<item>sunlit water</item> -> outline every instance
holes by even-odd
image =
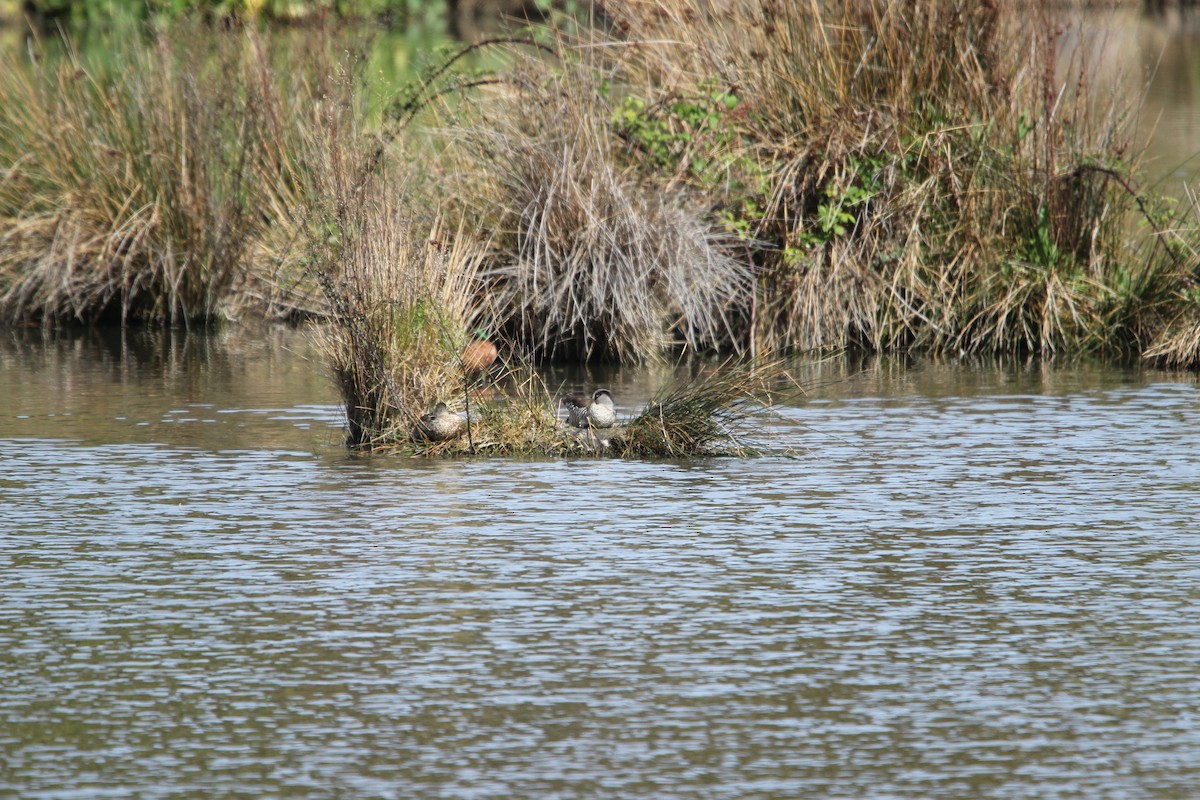
[[[319,361],[300,333],[4,340],[0,356],[0,798],[300,797],[575,798],[1082,798],[1197,797],[1200,774],[1200,397],[1193,375],[1136,369],[879,363],[796,367],[810,394],[767,420],[776,454],[742,460],[660,461],[487,459],[455,462],[351,457],[341,446],[341,414]],[[650,370],[600,375],[629,414],[663,376]]]

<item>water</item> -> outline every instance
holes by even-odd
[[[218,336],[14,337],[0,345],[0,797],[878,798],[1195,798],[1200,780],[1200,524],[1200,398],[1194,376],[1134,368],[882,362],[797,365],[810,394],[769,421],[777,454],[748,460],[664,461],[478,459],[456,462],[354,457],[341,448],[340,413],[318,357],[301,334],[234,332]],[[663,376],[651,370],[601,375],[628,414]]]
[[[1101,7],[1100,3],[1082,15],[1079,26],[1066,25],[1063,52],[1064,60],[1074,64],[1085,63],[1098,100],[1116,95],[1119,109],[1130,119],[1134,151],[1143,151],[1136,186],[1147,195],[1183,198],[1187,190],[1194,188],[1200,172],[1200,87],[1195,78],[1200,68],[1200,10],[1193,7],[1181,13],[1175,10],[1162,17],[1139,13],[1140,3]]]

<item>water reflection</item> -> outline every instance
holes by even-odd
[[[1194,184],[1200,165],[1200,148],[1200,83],[1196,81],[1200,38],[1200,17],[1194,8],[1162,15],[1144,14],[1132,4],[1090,8],[1082,17],[1080,27],[1068,26],[1064,57],[1076,63],[1081,59],[1101,98],[1111,96],[1129,98],[1125,104],[1117,103],[1117,112],[1134,123],[1133,142],[1138,149],[1147,146],[1143,168],[1150,192],[1183,199],[1186,187]]]
[[[331,391],[298,338],[279,332],[257,341],[230,334],[138,344],[67,340],[3,347],[0,429],[0,681],[0,792],[25,798],[206,796],[641,797],[1183,797],[1197,784],[1200,747],[1194,688],[1200,676],[1200,542],[1193,507],[1200,490],[1200,410],[1194,378],[1127,367],[962,364],[896,360],[797,366],[809,397],[780,409],[772,425],[784,456],[705,462],[487,459],[452,462],[348,457],[340,446]],[[629,401],[655,382],[628,371],[563,379],[612,382]],[[215,423],[168,423],[171,411]]]
[[[13,433],[96,442],[150,442],[225,448],[255,446],[308,448],[340,441],[341,413],[324,365],[306,337],[291,330],[247,327],[231,328],[216,334],[203,331],[82,331],[63,333],[22,330],[0,334],[0,368],[9,379],[0,390],[0,425],[8,425]]]

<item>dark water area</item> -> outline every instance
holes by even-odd
[[[1108,365],[965,364],[919,360],[797,363],[793,375],[808,391],[764,421],[775,452],[760,458],[672,461],[478,459],[451,462],[352,456],[342,447],[342,415],[318,354],[302,331],[233,331],[214,334],[6,335],[0,348],[0,798],[164,797],[1165,798],[1195,797],[1200,776],[1200,566],[1200,392],[1194,375]],[[652,368],[564,378],[612,385],[620,413],[631,414],[666,376]]]

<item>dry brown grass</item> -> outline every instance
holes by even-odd
[[[771,407],[773,394],[777,393],[785,373],[783,361],[778,359],[729,359],[722,362],[699,365],[683,377],[668,385],[634,418],[628,422],[617,447],[621,455],[674,457],[704,455],[751,455],[757,446],[749,441],[762,433],[754,424],[754,418]]]
[[[512,347],[499,369],[479,377],[462,358],[463,349],[487,310],[477,304],[483,248],[461,227],[448,232],[435,221],[431,230],[404,215],[405,201],[388,180],[378,180],[361,187],[350,181],[331,219],[338,219],[335,236],[313,244],[318,278],[335,313],[322,331],[331,369],[344,400],[351,446],[423,456],[472,455],[573,455],[680,456],[743,452],[737,434],[755,393],[779,376],[768,368],[729,364],[695,373],[690,379],[670,388],[626,428],[591,435],[565,426],[558,418],[556,399],[529,360],[515,354]],[[415,441],[411,434],[419,417],[441,401],[467,420],[460,436],[446,442]]]
[[[251,32],[213,30],[196,23],[181,23],[146,42],[135,34],[113,35],[102,60],[71,51],[63,58],[40,57],[30,66],[7,54],[0,75],[0,310],[9,319],[41,319],[49,324],[60,321],[141,321],[184,324],[215,319],[234,294],[280,318],[305,307],[304,294],[290,296],[297,275],[279,272],[281,254],[295,237],[290,224],[303,215],[311,183],[298,149],[317,120],[340,56],[337,36],[308,36],[309,48],[288,48],[296,63],[276,63],[281,53],[270,38]]]
[[[543,357],[636,361],[656,357],[672,344],[701,349],[742,344],[737,315],[748,305],[752,283],[747,266],[730,256],[729,239],[705,218],[703,206],[679,188],[646,180],[616,156],[597,63],[558,63],[521,55],[501,92],[493,92],[474,110],[478,114],[453,132],[452,186],[467,208],[494,237],[486,276],[499,327],[532,352]]]
[[[260,220],[246,200],[252,185],[249,165],[261,140],[246,96],[215,96],[212,87],[233,69],[241,54],[237,44],[179,51],[179,42],[164,38],[154,47],[116,51],[112,79],[73,56],[51,67],[40,63],[28,71],[11,62],[0,71],[2,163],[9,165],[0,187],[0,214],[7,222],[0,246],[0,270],[6,274],[3,304],[8,316],[78,319],[89,323],[105,317],[160,319],[174,323],[213,316],[220,297],[243,265],[246,244]]]
[[[1084,55],[1062,52],[1073,18],[1063,4],[952,0],[919,3],[891,0],[679,4],[654,0],[617,0],[605,6],[613,21],[614,82],[638,100],[634,147],[648,157],[664,131],[677,132],[686,120],[679,112],[719,92],[738,101],[713,127],[691,130],[687,147],[672,143],[666,180],[687,180],[712,192],[726,215],[746,227],[760,275],[753,315],[758,346],[808,350],[846,347],[982,352],[1136,351],[1150,339],[1172,278],[1195,271],[1159,247],[1130,246],[1129,218],[1154,219],[1136,182],[1138,163],[1124,123],[1132,107],[1092,86]],[[727,164],[733,178],[719,183],[695,165]]]
[[[1160,311],[1162,318],[1154,328],[1154,337],[1146,345],[1143,356],[1147,359],[1169,367],[1195,368],[1200,366],[1200,271],[1194,266],[1200,263],[1200,244],[1190,232],[1200,223],[1200,197],[1195,190],[1187,190],[1187,219],[1164,225],[1160,238],[1161,247],[1170,249],[1177,254],[1179,271],[1169,277],[1157,291],[1170,294],[1172,301],[1167,309]]]
[[[462,227],[447,230],[438,218],[426,224],[408,217],[398,198],[381,185],[350,201],[356,207],[343,210],[339,228],[316,272],[333,312],[323,331],[330,366],[346,407],[351,445],[372,445],[406,440],[418,419],[440,401],[455,410],[466,410],[472,381],[460,358],[480,311],[474,304],[479,248]]]
[[[382,445],[386,450],[421,456],[501,455],[630,457],[643,458],[671,457],[750,456],[767,442],[757,420],[770,408],[772,395],[779,390],[785,375],[783,361],[729,359],[719,362],[696,363],[678,368],[674,379],[663,386],[654,399],[634,417],[611,428],[587,430],[567,426],[556,414],[557,403],[537,372],[529,362],[511,364],[498,378],[493,392],[477,398],[470,416],[471,429],[452,441],[432,443],[406,441],[401,435]]]
[[[483,80],[442,69],[379,127],[368,125],[362,76],[335,36],[296,39],[280,50],[255,34],[184,27],[114,52],[111,71],[74,59],[0,72],[0,309],[11,319],[186,322],[224,316],[330,317],[330,353],[358,445],[396,440],[439,399],[467,411],[460,349],[479,326],[528,358],[650,360],[669,352],[861,349],[983,353],[1143,352],[1171,363],[1196,364],[1197,220],[1159,210],[1141,189],[1120,106],[1093,90],[1083,58],[1062,53],[1069,21],[1057,3],[984,0],[679,3],[662,0],[614,0],[604,5],[611,28],[548,33],[537,48],[509,37],[508,67]],[[542,430],[555,408],[529,368],[510,366],[526,414],[507,434],[482,404],[465,447],[477,451],[516,440],[514,430]],[[670,453],[675,436],[661,407],[658,419]]]

